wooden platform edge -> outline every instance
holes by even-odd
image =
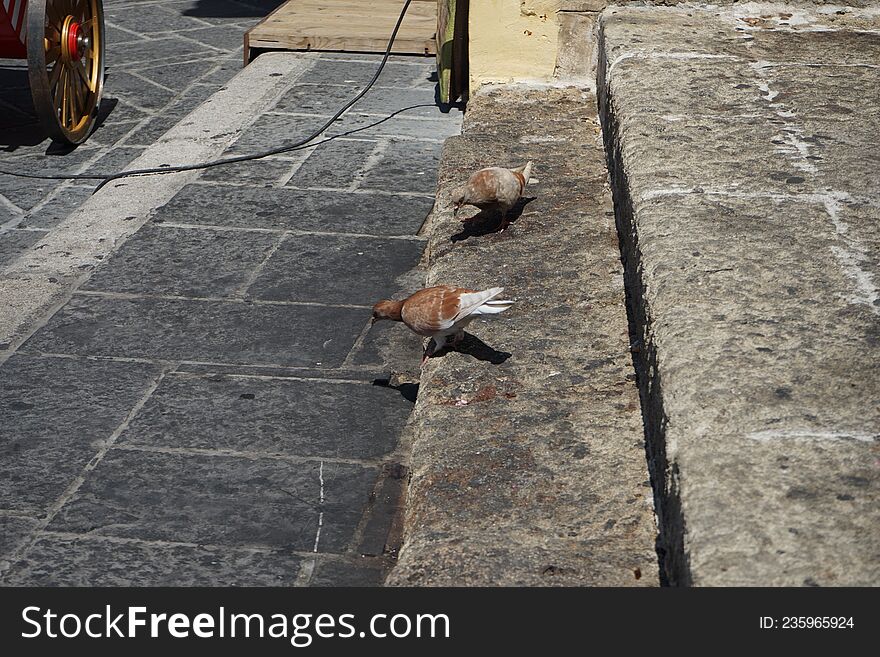
[[[257,38],[251,38],[251,33],[257,31],[275,15],[283,10],[288,3],[284,2],[267,15],[258,23],[244,33],[243,40],[243,66],[247,66],[260,52],[286,50],[296,52],[312,52],[316,51],[335,52],[347,52],[363,54],[383,53],[386,48],[378,49],[364,45],[372,39],[366,38],[363,42],[353,37],[348,37],[344,48],[324,48],[314,43],[314,37],[304,36],[291,36],[289,41],[273,40]],[[391,50],[392,54],[424,56],[437,56],[437,43],[436,34],[430,38],[415,38],[398,36]],[[414,0],[414,2],[437,2],[437,0]]]

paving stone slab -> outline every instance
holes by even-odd
[[[23,230],[18,229],[0,233],[0,267],[2,267],[10,262],[29,249],[45,235],[47,231],[35,230]]]
[[[368,309],[294,305],[257,305],[250,303],[153,299],[118,299],[77,295],[23,346],[24,350],[85,355],[291,366],[339,365],[348,353],[369,315]],[[151,331],[144,333],[142,326],[149,326]]]
[[[296,84],[281,97],[273,108],[274,112],[313,114],[328,117],[334,115],[339,109],[356,95],[359,90],[348,84],[326,84],[309,75],[306,81],[300,84]]]
[[[341,383],[295,380],[267,380],[219,376],[194,378],[189,375],[171,375],[165,379],[118,441],[121,445],[206,449],[225,449],[318,458],[376,459],[394,450],[412,405],[394,390],[365,383]]]
[[[173,36],[147,41],[107,43],[105,54],[108,62],[113,62],[114,67],[121,68],[135,64],[154,64],[160,61],[167,63],[179,63],[180,61],[200,57],[208,59],[204,46],[195,42]],[[157,59],[161,56],[161,60]]]
[[[225,155],[241,155],[267,151],[285,145],[297,142],[315,133],[326,121],[325,117],[309,115],[264,114],[246,129],[243,133],[227,151]]]
[[[20,516],[0,516],[0,568],[5,569],[5,561],[14,551],[25,544],[41,523],[39,519]]]
[[[4,584],[16,586],[291,586],[295,581],[302,561],[301,557],[281,551],[272,552],[157,544],[138,542],[109,541],[103,538],[55,536],[50,534],[39,539],[23,558],[15,564],[2,580]]]
[[[337,135],[368,138],[379,136],[388,137],[394,137],[401,136],[438,142],[448,137],[458,134],[460,129],[457,122],[438,121],[407,117],[407,111],[391,117],[390,112],[384,115],[362,114],[356,107],[327,129],[326,134],[331,137]]]
[[[405,116],[410,117],[416,116],[444,120],[444,114],[437,102],[434,87],[423,86],[421,87],[400,88],[394,87],[374,87],[361,99],[355,107],[357,112],[368,114],[386,115],[391,109],[412,108],[407,110]],[[457,109],[451,111],[458,113]]]
[[[288,236],[267,262],[248,290],[249,298],[274,301],[308,301],[371,306],[381,298],[387,298],[400,290],[396,278],[407,273],[417,265],[424,247],[423,241],[380,238],[320,235],[322,236]]]
[[[379,164],[367,172],[360,186],[365,189],[378,189],[395,192],[412,192],[433,193],[436,189],[436,173],[440,155],[440,145],[430,142],[408,141],[393,141],[388,144]]]
[[[36,358],[15,355],[0,367],[0,416],[3,457],[0,462],[0,507],[41,515],[63,492],[119,426],[159,375],[158,367],[146,364],[51,358]]]
[[[346,464],[323,462],[292,464],[286,461],[218,456],[167,454],[111,450],[46,528],[50,531],[88,533],[93,536],[110,536],[230,546],[256,546],[312,552],[321,528],[317,552],[339,552],[345,549],[363,513],[377,475],[375,469]]]
[[[293,152],[289,157],[277,158],[271,157],[213,167],[205,170],[200,177],[201,181],[229,183],[241,185],[245,184],[249,185],[271,187],[290,178],[292,172],[299,166],[301,155]]]
[[[354,194],[331,191],[306,191],[287,189],[258,189],[236,186],[188,185],[173,200],[156,213],[155,221],[271,229],[388,235],[411,235],[417,233],[434,204],[431,197],[396,196],[381,194]]]
[[[345,189],[358,179],[357,175],[367,164],[368,159],[376,149],[378,141],[372,140],[346,140],[342,141],[333,141],[320,145],[312,152],[288,183],[297,187],[325,187]]]
[[[111,70],[106,77],[106,91],[110,97],[120,97],[131,100],[138,107],[153,111],[163,108],[175,98],[175,91],[169,90],[177,87],[164,88],[124,70]]]
[[[279,239],[277,235],[263,233],[166,227],[159,225],[145,227],[133,236],[115,253],[97,268],[82,289],[102,291],[216,298],[233,296],[244,288],[249,278]]]
[[[310,74],[311,81],[350,86],[354,92],[361,90],[376,72],[381,56],[372,56],[366,61],[360,62],[352,60],[333,60],[322,55]],[[423,65],[410,63],[416,58],[406,58],[407,63],[390,61],[386,65],[377,81],[377,86],[394,87],[408,87],[419,86],[432,88],[436,85],[430,79],[434,69],[434,62],[427,62]]]

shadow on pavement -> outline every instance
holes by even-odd
[[[264,17],[287,0],[249,0],[245,3],[232,0],[197,0],[194,6],[182,12],[183,16],[228,18],[235,17]]]

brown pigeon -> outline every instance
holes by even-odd
[[[454,190],[452,196],[454,211],[456,215],[462,205],[470,205],[493,212],[499,211],[501,216],[499,233],[508,227],[507,214],[521,197],[529,179],[532,167],[532,161],[523,166],[515,169],[496,167],[483,168],[472,175],[464,185]]]
[[[464,329],[476,316],[501,313],[512,305],[513,301],[496,299],[505,288],[495,287],[482,291],[443,285],[421,289],[402,301],[382,300],[373,306],[372,323],[381,320],[401,321],[417,334],[432,338],[427,345],[422,361],[423,366],[439,345],[446,346],[451,335],[453,346],[464,338]]]

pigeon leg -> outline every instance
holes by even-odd
[[[464,339],[464,330],[460,329],[453,337],[451,341],[451,345],[455,346],[461,343]]]
[[[434,352],[436,347],[436,343],[434,338],[430,338],[425,348],[424,354],[421,363],[421,367],[424,367],[428,359]]]
[[[509,226],[509,222],[507,218],[507,210],[501,210],[500,217],[499,228],[498,226],[497,232],[501,233]]]

